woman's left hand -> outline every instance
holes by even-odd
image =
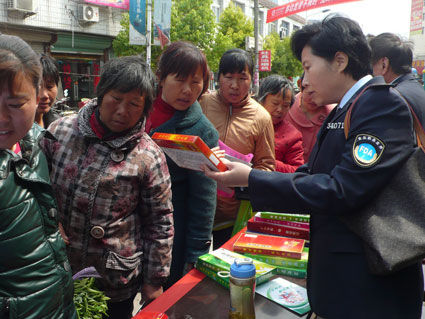
[[[158,286],[147,284],[143,284],[142,286],[141,293],[142,299],[140,300],[148,302],[160,296],[163,292],[163,288],[162,286]]]

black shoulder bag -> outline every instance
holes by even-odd
[[[356,234],[363,240],[366,257],[371,274],[383,275],[395,272],[420,261],[425,257],[425,135],[424,131],[413,109],[403,96],[399,93],[401,97],[408,106],[411,112],[418,145],[408,159],[379,193],[373,201],[360,209],[358,213],[341,217],[342,221]],[[347,139],[350,123],[351,111],[358,98],[367,88],[360,93],[347,112],[344,123],[344,132]]]

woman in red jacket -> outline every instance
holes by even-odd
[[[287,113],[294,100],[294,93],[292,83],[285,77],[277,75],[272,75],[262,80],[259,90],[258,100],[270,114],[272,118],[275,132],[275,151],[276,171],[287,173],[292,173],[300,166],[304,164],[303,155],[302,134],[291,124],[285,118]]]

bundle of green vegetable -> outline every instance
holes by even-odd
[[[102,319],[103,315],[107,316],[107,302],[110,298],[106,296],[103,292],[97,289],[94,284],[95,278],[85,278],[74,280],[74,302],[77,312],[79,319]]]

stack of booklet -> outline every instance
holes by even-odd
[[[276,267],[275,273],[298,278],[305,278],[307,272],[308,254],[309,250],[307,246],[309,237],[309,215],[262,212],[258,212],[255,216],[250,219],[247,224],[247,232],[240,237],[235,244],[234,250],[242,253],[247,256],[274,266]],[[247,237],[252,242],[242,245],[240,241],[247,241]]]

